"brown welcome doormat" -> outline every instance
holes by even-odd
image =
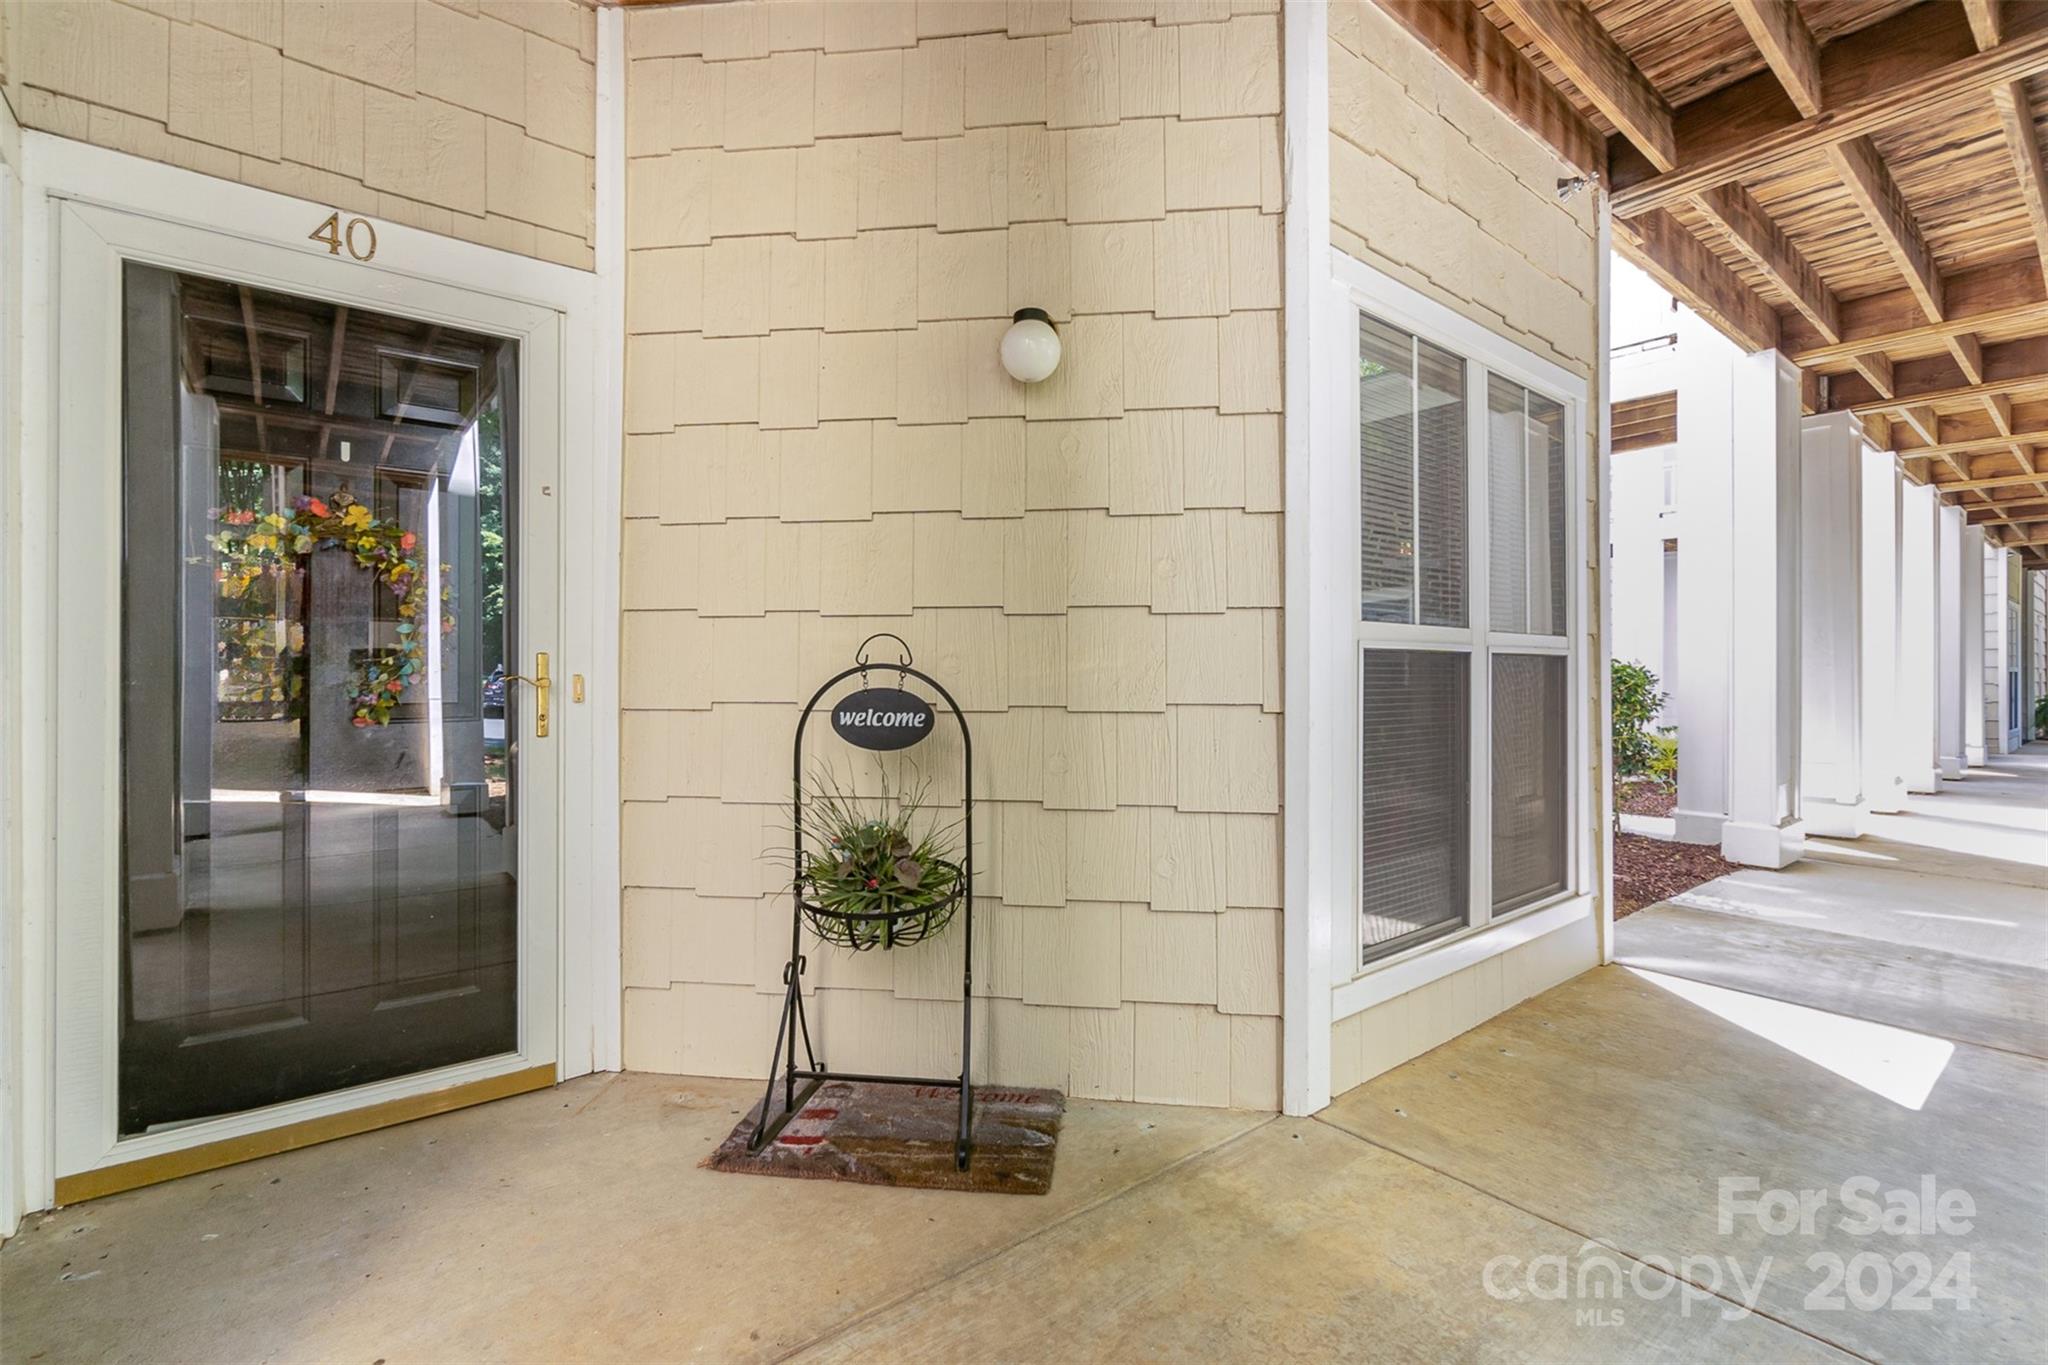
[[[907,1187],[1043,1195],[1050,1188],[1065,1099],[1060,1090],[987,1087],[974,1090],[971,1161],[966,1172],[956,1169],[953,1150],[960,1110],[957,1089],[833,1080],[822,1085],[773,1139],[756,1152],[746,1150],[760,1106],[756,1105],[715,1152],[699,1164],[714,1170]]]

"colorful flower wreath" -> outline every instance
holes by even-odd
[[[218,518],[228,529],[207,538],[219,557],[216,577],[223,596],[242,597],[259,577],[294,570],[300,557],[330,545],[350,551],[359,565],[372,571],[398,598],[400,650],[371,655],[353,686],[354,726],[387,725],[404,690],[426,667],[427,634],[419,626],[430,610],[428,578],[416,553],[417,537],[394,520],[380,520],[344,490],[327,499],[297,496],[292,516],[244,509],[225,509]],[[444,609],[439,610],[441,634],[452,631],[456,620]],[[444,604],[450,595],[445,564],[439,597]]]

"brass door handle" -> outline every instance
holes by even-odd
[[[522,682],[534,687],[536,695],[535,737],[544,739],[549,733],[549,705],[551,686],[549,656],[545,651],[536,654],[535,673],[532,677],[516,674],[506,674],[506,683]]]

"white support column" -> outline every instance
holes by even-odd
[[[1742,531],[1740,553],[1731,556],[1729,584],[1733,618],[1729,641],[1728,772],[1729,817],[1723,831],[1722,852],[1730,861],[1771,868],[1783,867],[1803,856],[1799,793],[1802,672],[1801,659],[1801,444],[1798,370],[1773,349],[1742,358],[1731,367],[1730,502]]]
[[[1675,477],[1677,505],[1683,509],[1678,562],[1676,671],[1683,680],[1672,705],[1679,743],[1675,836],[1678,841],[1697,844],[1720,844],[1728,814],[1728,760],[1730,689],[1731,569],[1734,536],[1730,449],[1733,414],[1729,374],[1718,364],[1699,364],[1681,369],[1676,386],[1680,425]]]
[[[1863,458],[1865,442],[1859,419],[1842,411],[1805,419],[1801,425],[1800,478],[1800,651],[1801,673],[1799,812],[1807,834],[1844,838],[1859,837],[1867,807],[1863,763]]]
[[[1899,636],[1896,674],[1898,758],[1899,774],[1908,793],[1936,793],[1940,790],[1938,731],[1940,658],[1939,597],[1939,504],[1934,489],[1924,484],[1905,484],[1900,491],[1901,511],[1899,553]]]
[[[1894,736],[1898,713],[1899,640],[1904,601],[1900,578],[1902,517],[1901,475],[1894,453],[1861,444],[1862,483],[1860,513],[1862,525],[1862,570],[1860,577],[1861,648],[1860,653],[1862,791],[1867,811],[1888,814],[1903,809],[1905,786],[1900,760],[1901,746]]]
[[[1962,593],[1962,638],[1963,758],[1965,767],[1983,767],[1987,760],[1986,731],[1986,694],[1988,675],[1985,645],[1985,562],[1988,545],[1983,528],[1965,523],[1962,540],[1963,570]]]
[[[1957,780],[1964,774],[1964,710],[1972,700],[1964,656],[1965,585],[1964,514],[1959,506],[1943,505],[1938,513],[1938,666],[1938,749],[1940,776]]]
[[[1990,675],[1987,681],[1987,751],[1992,754],[2012,753],[2020,737],[2016,720],[2022,688],[2018,688],[2020,643],[2011,594],[2014,551],[1993,545],[1986,549],[1986,660]]]

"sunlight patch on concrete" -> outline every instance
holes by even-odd
[[[1920,1111],[1955,1052],[1954,1044],[1940,1038],[1699,982],[1629,967],[1634,975],[1746,1031],[1906,1109]]]

